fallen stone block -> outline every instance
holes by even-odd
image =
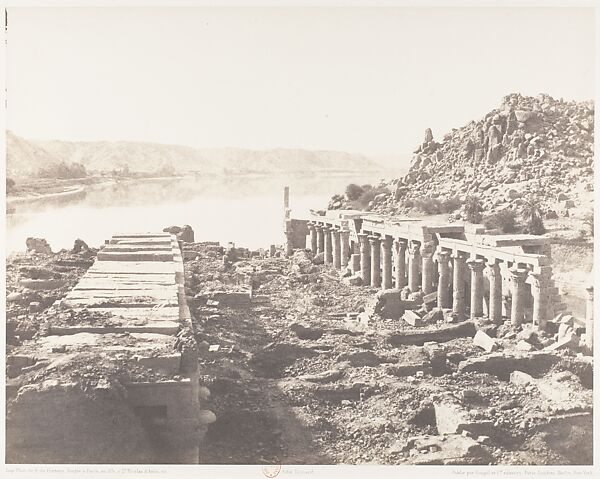
[[[543,351],[556,351],[566,349],[576,349],[579,344],[579,337],[573,332],[568,333],[556,342],[544,348]]]
[[[422,319],[423,323],[430,324],[436,323],[439,321],[443,321],[444,317],[443,311],[439,309],[433,309],[433,310],[425,314]]]
[[[352,286],[358,286],[362,285],[362,279],[360,275],[361,274],[353,274],[355,275],[347,276],[343,277],[342,282],[345,284]]]
[[[535,381],[535,379],[530,375],[521,371],[516,370],[510,373],[510,382],[516,385],[521,386],[525,386]]]
[[[495,339],[490,337],[483,331],[478,330],[473,338],[473,344],[483,349],[488,353],[493,351],[497,349],[498,345]]]
[[[517,370],[522,371],[535,376],[539,376],[545,373],[555,364],[561,359],[557,356],[546,352],[537,351],[528,353],[502,353],[496,352],[482,356],[469,358],[459,363],[458,368],[458,372],[478,372],[491,374],[503,380],[509,380],[511,372]]]
[[[421,316],[416,312],[412,310],[406,310],[401,318],[405,319],[403,320],[412,326],[422,326],[423,322]]]
[[[321,265],[324,264],[324,253],[322,252],[314,256],[313,260],[313,264],[317,265]]]
[[[325,383],[340,380],[344,375],[344,371],[339,369],[333,369],[316,374],[299,376],[298,379],[311,382],[320,383]]]
[[[423,296],[423,303],[427,304],[427,305],[438,302],[437,301],[437,292],[434,292]]]
[[[517,350],[524,351],[533,351],[537,349],[530,343],[524,340],[520,340],[515,346]]]
[[[409,330],[392,333],[388,336],[387,340],[391,345],[396,346],[405,344],[422,345],[426,342],[434,341],[437,342],[446,342],[461,337],[468,337],[473,335],[476,330],[474,323],[470,321],[465,322],[453,325],[432,329]]]

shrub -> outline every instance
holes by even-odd
[[[543,221],[542,214],[539,204],[540,204],[538,196],[532,194],[527,197],[522,207],[522,211],[521,212],[525,223],[524,228],[524,232],[535,235],[540,235],[545,233],[546,231]]]
[[[43,178],[72,179],[79,178],[83,178],[87,176],[86,168],[82,164],[78,163],[67,164],[66,162],[62,161],[60,162],[50,163],[49,165],[40,168],[38,172],[38,177]]]
[[[360,186],[356,184],[352,183],[346,187],[345,194],[346,196],[349,201],[353,201],[358,200],[364,191],[364,189]]]
[[[385,187],[379,187],[375,188],[370,185],[363,185],[363,192],[357,200],[351,202],[350,206],[354,209],[365,209],[374,198],[378,195],[383,193],[388,194],[391,192]],[[365,186],[369,187],[365,190]]]
[[[515,211],[507,209],[496,213],[485,218],[483,223],[486,229],[497,229],[505,233],[515,233],[517,230],[517,216]]]
[[[441,204],[439,200],[433,198],[427,197],[422,197],[424,198],[419,198],[415,200],[415,207],[420,211],[426,214],[430,215],[435,214],[439,214],[441,211]]]
[[[465,206],[465,210],[466,219],[468,222],[476,224],[482,222],[482,213],[483,209],[481,205],[480,199],[476,196],[471,196],[466,199]]]
[[[455,211],[461,206],[461,202],[459,198],[457,197],[451,197],[441,202],[440,208],[442,213],[451,213]]]

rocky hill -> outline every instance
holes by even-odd
[[[365,208],[384,213],[409,213],[417,200],[434,199],[441,201],[454,200],[455,204],[463,204],[468,196],[478,196],[484,213],[489,214],[505,209],[519,209],[530,195],[535,196],[546,218],[589,213],[593,205],[593,171],[594,103],[557,100],[545,94],[534,97],[511,94],[504,98],[500,107],[486,114],[484,118],[453,130],[437,142],[430,129],[426,130],[424,141],[414,153],[410,168],[406,176],[379,185],[381,192]],[[338,196],[337,207],[345,206]],[[455,217],[462,216],[459,209]]]
[[[150,173],[163,170],[178,173],[196,172],[209,175],[248,174],[252,173],[265,174],[290,174],[312,172],[338,172],[379,171],[382,167],[365,156],[336,151],[312,151],[297,149],[250,150],[229,148],[217,149],[196,149],[185,146],[130,142],[93,142],[37,141],[27,140],[8,131],[6,136],[7,152],[7,173],[9,177],[19,178],[35,175],[40,168],[56,162],[81,163],[91,172],[105,172],[127,168],[133,172]]]

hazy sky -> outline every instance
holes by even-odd
[[[542,92],[567,99],[594,99],[594,13],[592,9],[549,8],[301,8],[10,8],[9,13],[7,60],[8,112],[6,126],[20,136],[36,139],[91,140],[131,140],[213,147],[336,149],[371,154],[412,152],[429,126],[439,140],[445,133],[483,115],[500,104],[503,95],[513,92],[535,95]]]

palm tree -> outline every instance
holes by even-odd
[[[542,213],[539,205],[540,203],[538,196],[530,194],[525,200],[521,210],[521,214],[525,223],[525,232],[530,234],[539,235],[544,234],[546,230],[543,222]]]

